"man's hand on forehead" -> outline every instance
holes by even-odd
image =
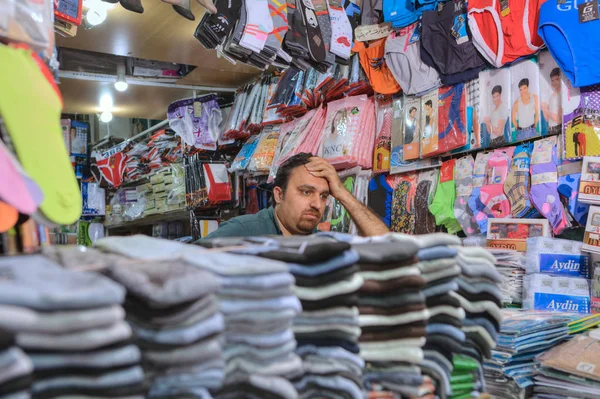
[[[329,185],[330,191],[332,196],[337,198],[338,196],[347,192],[340,179],[335,168],[324,159],[319,157],[312,157],[309,163],[305,165],[305,166],[309,173],[316,177],[320,177],[326,179]]]

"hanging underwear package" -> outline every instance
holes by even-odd
[[[386,38],[369,43],[367,48],[363,42],[357,42],[354,47],[353,50],[359,54],[361,64],[368,77],[370,83],[376,93],[387,94],[394,94],[402,90],[386,63],[385,54],[385,48]]]
[[[565,109],[564,116],[564,142],[567,159],[579,158],[585,156],[600,156],[600,85],[594,85],[580,89],[579,105],[571,113],[569,109]]]
[[[446,153],[459,148],[464,147],[467,143],[467,133],[466,126],[467,122],[466,113],[466,94],[465,85],[461,83],[454,86],[445,86],[439,89],[438,114],[438,153]]]
[[[514,64],[510,66],[511,84],[512,92],[511,96],[513,102],[511,106],[511,132],[510,143],[520,142],[541,136],[540,99],[540,72],[537,57],[533,57]]]
[[[208,198],[208,203],[212,205],[230,201],[232,200],[232,188],[225,164],[204,164],[203,166],[206,179],[206,187]]]
[[[582,226],[585,226],[587,221],[589,209],[589,205],[580,201],[579,200],[579,193],[582,173],[583,163],[582,161],[571,161],[563,159],[562,158],[561,163],[557,168],[558,176],[558,191],[563,201],[566,201],[568,210],[577,223]]]
[[[479,122],[480,102],[480,82],[479,77],[470,81],[465,84],[466,106],[466,132],[467,140],[465,145],[450,151],[454,154],[461,153],[482,148],[485,148],[482,140]],[[489,137],[487,141],[487,146],[489,146]]]
[[[461,226],[464,233],[468,236],[472,236],[480,233],[478,226],[472,211],[468,205],[468,201],[471,195],[473,188],[473,180],[474,160],[471,154],[457,160],[455,165],[456,199],[454,205],[454,214]]]
[[[477,77],[479,73],[485,66],[485,60],[478,52],[471,39],[467,25],[467,1],[460,0],[444,5],[441,11],[435,10],[425,12],[422,17],[421,54],[423,61],[437,70],[444,85],[453,85],[466,82]]]
[[[420,155],[421,121],[421,102],[418,97],[408,96],[404,100],[403,147],[403,161],[418,159]]]
[[[216,96],[211,94],[202,97],[179,100],[169,105],[167,114],[168,114],[169,125],[182,139],[184,143],[195,148],[213,151],[217,149],[217,143],[220,134],[220,130],[219,126],[222,121],[220,108],[216,100]]]
[[[380,96],[377,100],[377,110],[376,108],[377,122],[375,144],[373,152],[373,173],[388,173],[390,170],[390,162],[391,140],[393,117],[392,100],[391,96]]]
[[[405,174],[393,176],[392,184],[391,185],[393,189],[392,204],[391,231],[398,233],[409,234],[414,234],[415,228],[415,199],[417,184],[417,173],[407,173]]]
[[[380,216],[382,220],[386,225],[389,228],[391,224],[392,208],[392,202],[393,190],[389,181],[393,180],[394,176],[381,174],[372,178],[369,183],[369,189],[368,202],[369,206],[376,214]]]
[[[544,43],[537,32],[540,4],[544,0],[512,0],[508,1],[490,0],[468,0],[468,22],[474,44],[478,50],[486,59],[491,64],[497,68],[521,58],[536,53]]]
[[[548,47],[553,57],[575,87],[582,87],[600,83],[600,72],[597,67],[597,61],[600,57],[600,36],[598,32],[600,28],[600,21],[598,17],[597,3],[591,2],[575,2],[566,4],[559,0],[549,0],[542,5],[539,11],[539,33]],[[596,5],[595,17],[585,22],[581,21],[582,13]],[[590,9],[588,15],[594,16],[594,10]],[[583,9],[583,4],[587,5]]]
[[[511,92],[510,87],[511,83],[509,67],[500,69],[489,69],[480,73],[480,115],[479,120],[481,131],[482,148],[490,147],[495,148],[506,145],[509,141],[511,125],[511,117],[510,113],[511,101]]]
[[[385,44],[385,59],[388,67],[405,94],[410,95],[421,95],[432,89],[439,87],[441,83],[437,71],[431,67],[422,62],[420,52],[418,22],[391,33],[387,38]]]
[[[421,104],[421,119],[420,123],[421,131],[421,143],[420,154],[423,158],[439,154],[438,117],[438,90],[434,90],[420,98]]]
[[[539,54],[538,58],[540,73],[540,98],[541,120],[541,128],[542,136],[553,135],[562,134],[563,114],[562,96],[568,94],[568,86],[562,81],[566,79],[549,51],[544,51]]]

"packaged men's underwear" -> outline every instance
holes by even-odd
[[[590,309],[590,289],[589,280],[583,278],[563,277],[559,277],[542,274],[532,274],[524,276],[523,282],[524,286],[523,309],[532,310],[554,311],[576,313],[589,313]]]
[[[564,276],[590,278],[589,255],[581,253],[582,242],[560,239],[544,237],[527,238],[527,256],[526,269],[528,274],[537,273],[550,274]]]

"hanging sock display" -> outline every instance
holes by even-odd
[[[373,154],[373,173],[385,173],[390,171],[390,157],[391,147],[392,125],[392,97],[383,97],[377,99],[377,134]]]
[[[404,234],[414,234],[415,226],[415,197],[417,185],[417,173],[408,173],[394,176],[392,186],[394,190],[392,200],[392,208],[391,231]]]
[[[250,50],[257,52],[262,51],[266,43],[268,35],[273,29],[273,22],[270,14],[267,0],[248,0],[244,1],[247,18],[242,37],[240,41],[240,45]]]
[[[160,0],[166,3],[171,4],[173,8],[177,13],[185,18],[193,21],[195,18],[191,10],[190,0]]]
[[[62,100],[48,70],[45,74],[40,68],[46,68],[41,60],[35,61],[36,56],[26,49],[17,49],[6,46],[0,46],[0,89],[4,93],[14,93],[10,96],[0,96],[0,113],[15,150],[16,156],[26,172],[41,189],[44,195],[40,210],[47,219],[56,224],[67,225],[74,223],[80,217],[82,209],[82,198],[63,138],[60,122],[60,116],[62,108]],[[37,109],[35,119],[26,113],[31,109]]]
[[[474,160],[472,155],[468,155],[457,160],[455,166],[456,194],[456,199],[454,205],[454,213],[456,218],[461,226],[464,233],[468,236],[479,234],[479,229],[472,211],[468,205],[468,201],[473,191],[473,182]]]
[[[492,152],[488,152],[484,153],[482,152],[477,154],[475,161],[473,173],[473,188],[468,203],[469,207],[473,213],[476,221],[482,234],[487,234],[487,223],[488,217],[493,217],[480,200],[480,193],[486,179],[486,172],[488,160]]]
[[[443,163],[440,172],[437,188],[434,196],[433,201],[429,207],[430,212],[435,216],[436,225],[440,226],[443,225],[451,235],[461,231],[461,227],[454,215],[454,204],[456,197],[456,187],[454,177],[455,160],[452,159]]]
[[[585,226],[587,221],[589,209],[589,204],[578,202],[580,179],[581,181],[582,165],[582,161],[569,161],[562,158],[561,163],[557,168],[558,174],[558,192],[568,203],[568,209],[573,217],[581,226]]]
[[[349,59],[351,53],[353,36],[352,27],[340,0],[327,0],[328,7],[331,23],[331,28],[332,32],[331,39],[330,51],[334,54],[344,59]]]
[[[43,194],[38,186],[22,169],[18,162],[0,139],[0,169],[2,172],[2,179],[0,179],[0,200],[17,209],[19,213],[30,215],[36,212],[43,199]]]
[[[533,143],[525,143],[516,147],[513,158],[510,165],[510,170],[504,184],[504,191],[510,203],[511,211],[512,215],[517,218],[522,218],[530,212],[532,207],[529,197],[530,183],[530,159],[533,148]]]
[[[559,161],[557,154],[557,137],[553,136],[535,142],[531,159],[531,164],[530,168],[531,176],[531,185],[530,198],[532,203],[543,216],[549,221],[554,233],[559,234],[568,226],[568,222],[560,198],[558,191],[558,182],[557,165]]]
[[[119,2],[123,8],[136,13],[140,13],[140,14],[144,12],[144,9],[141,0],[119,0]]]
[[[492,152],[488,160],[487,164],[485,182],[480,191],[480,200],[485,206],[488,212],[495,218],[507,218],[511,216],[511,207],[508,199],[504,192],[504,184],[507,177],[511,160],[516,147],[507,147],[505,148],[497,149]]]
[[[425,234],[434,233],[436,229],[435,217],[430,213],[429,208],[435,195],[439,178],[439,169],[432,169],[419,172],[416,192],[415,197],[415,234]]]
[[[16,208],[4,202],[0,201],[0,233],[4,233],[14,227],[18,221],[19,213]]]

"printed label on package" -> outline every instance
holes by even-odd
[[[562,254],[539,254],[540,266],[540,272],[543,273],[560,275],[564,276],[581,277],[589,278],[588,257],[584,255]]]
[[[590,305],[590,301],[589,297],[544,293],[534,293],[534,299],[533,310],[554,311],[576,313],[589,313]]]

